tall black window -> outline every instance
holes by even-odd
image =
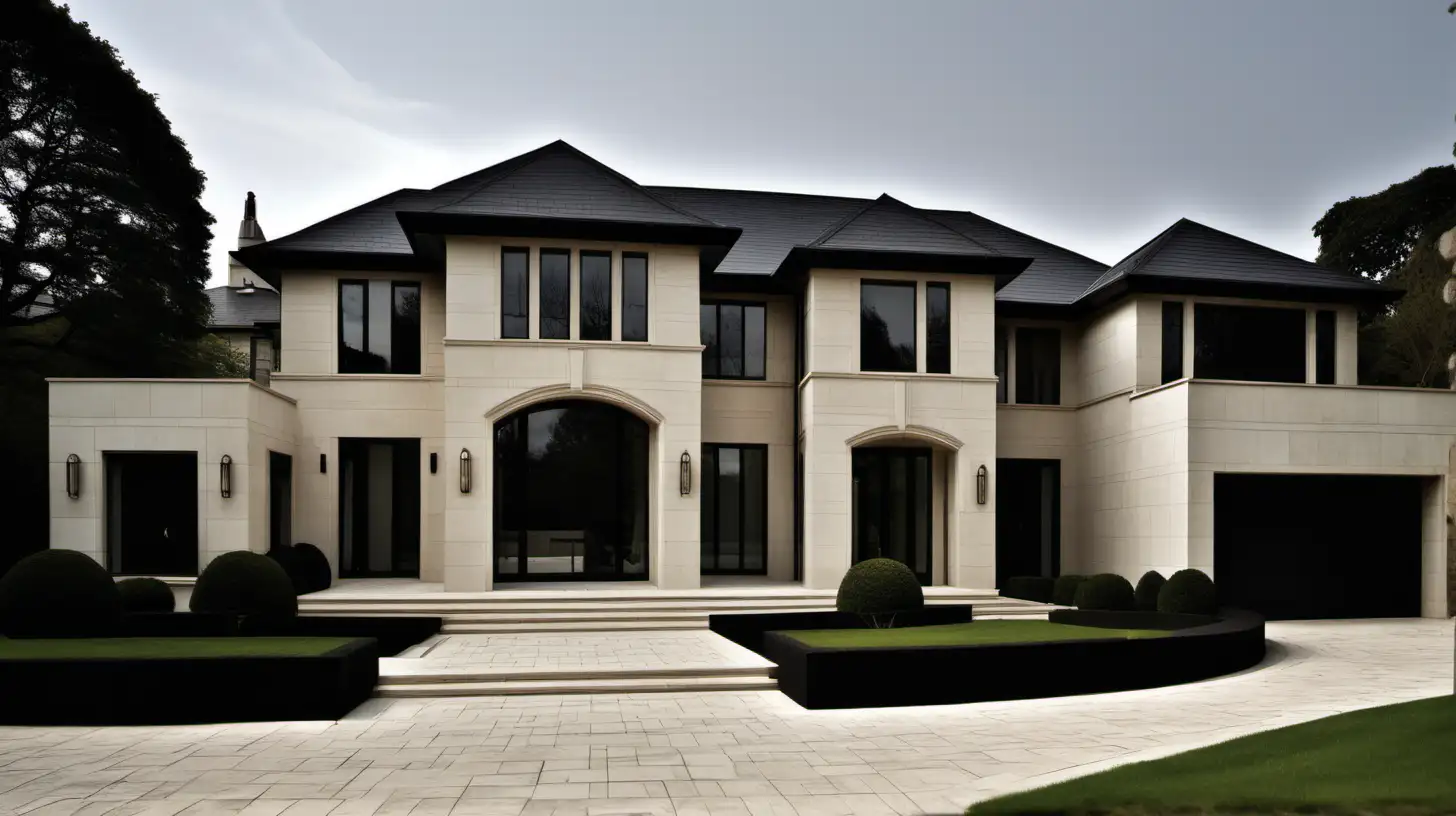
[[[581,279],[580,302],[580,340],[610,340],[612,333],[612,295],[611,254],[604,252],[592,252],[582,251],[580,255],[580,275]]]
[[[540,254],[540,339],[570,339],[570,255],[569,250],[541,249]]]
[[[1336,380],[1336,317],[1334,311],[1316,311],[1315,318],[1316,381],[1320,384],[1334,384]]]
[[[949,374],[951,369],[950,283],[928,283],[926,287],[927,291],[927,372]]]
[[[341,281],[339,293],[339,354],[338,367],[340,373],[382,373],[419,374],[421,369],[420,308],[420,283],[382,280]]]
[[[1060,405],[1060,330],[1053,328],[1019,328],[1016,332],[1016,401],[1020,404]]]
[[[1210,379],[1297,383],[1305,382],[1306,358],[1306,311],[1293,309],[1205,304],[1195,304],[1194,334],[1195,338],[1194,377]]]
[[[700,334],[704,347],[703,376],[707,378],[726,379],[765,379],[765,348],[766,314],[764,304],[721,302],[702,304],[700,308]]]
[[[622,271],[622,341],[648,341],[648,310],[647,255],[632,253],[624,253]]]
[[[1007,404],[1009,396],[1008,369],[1008,341],[1006,327],[997,325],[994,331],[994,372],[998,379],[997,386],[997,402],[1001,404]]]
[[[1164,301],[1162,305],[1162,339],[1161,362],[1161,383],[1168,383],[1183,377],[1183,324],[1184,304],[1180,301]]]
[[[529,253],[527,249],[505,248],[502,254],[502,280],[501,291],[502,313],[502,338],[528,338],[529,302]]]
[[[766,445],[705,445],[703,452],[703,481],[701,493],[701,570],[706,573],[764,573],[766,569],[767,487]]]
[[[916,348],[916,296],[914,283],[866,282],[861,283],[861,371],[912,372],[917,371]]]

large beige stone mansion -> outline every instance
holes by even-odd
[[[1201,568],[1215,575],[1226,600],[1283,615],[1445,615],[1456,393],[1361,386],[1357,381],[1357,313],[1389,303],[1388,290],[1184,219],[1111,268],[968,212],[921,210],[885,195],[874,200],[729,190],[643,187],[560,141],[434,188],[398,190],[285,237],[265,242],[250,198],[228,286],[213,290],[215,330],[233,338],[255,363],[252,381],[53,380],[51,384],[52,546],[84,550],[118,574],[193,575],[217,553],[307,540],[327,552],[341,577],[412,576],[454,591],[488,591],[510,581],[636,580],[679,591],[730,573],[832,589],[854,561],[881,555],[905,561],[925,584],[992,589],[1011,576]]]

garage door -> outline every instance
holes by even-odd
[[[1256,610],[1271,618],[1316,618],[1418,616],[1420,612],[1422,479],[1410,477],[1312,476],[1216,474],[1214,488],[1215,577],[1222,605]]]

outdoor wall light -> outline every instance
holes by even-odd
[[[471,492],[472,484],[471,461],[471,452],[466,448],[462,448],[460,455],[460,478],[459,488],[461,493],[466,494]]]
[[[437,473],[438,463],[438,454],[432,451],[429,455],[429,470],[431,474]]]
[[[220,493],[223,498],[231,498],[231,480],[232,460],[230,455],[224,454],[220,460]]]
[[[327,453],[320,453],[319,458],[319,473],[327,473]]]
[[[978,504],[983,505],[987,504],[988,484],[988,470],[984,464],[979,466],[976,477],[976,495]]]
[[[72,499],[79,499],[81,492],[81,460],[77,454],[72,453],[66,459],[66,489],[68,497]]]
[[[691,494],[692,481],[691,466],[691,458],[689,452],[685,450],[680,457],[680,496],[687,496]]]

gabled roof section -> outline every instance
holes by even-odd
[[[814,249],[833,250],[860,250],[982,256],[1001,254],[884,193],[829,228],[806,246]]]
[[[1178,221],[1102,274],[1086,290],[1078,300],[1092,306],[1130,289],[1176,293],[1226,293],[1254,297],[1283,291],[1292,299],[1385,300],[1395,291],[1365,279],[1316,264],[1184,218]]]

